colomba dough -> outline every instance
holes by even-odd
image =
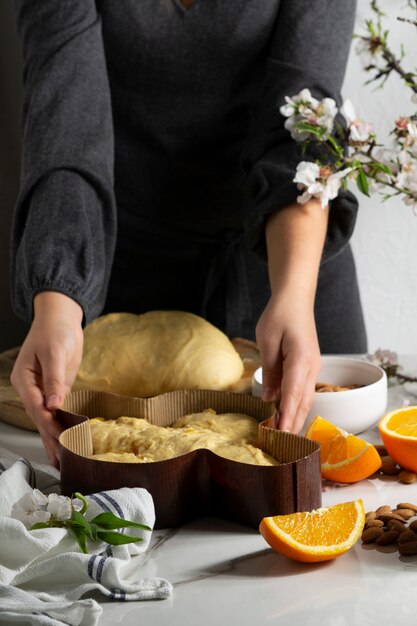
[[[124,313],[113,313],[98,318],[86,327],[84,333],[84,355],[77,379],[76,388],[99,389],[130,396],[149,397],[173,390],[194,388],[222,390],[227,389],[241,378],[244,368],[240,356],[224,333],[202,318],[191,313],[175,311],[152,311],[139,315]]]

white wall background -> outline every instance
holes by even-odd
[[[356,262],[368,336],[369,351],[373,351],[379,347],[386,348],[405,354],[417,351],[417,219],[412,210],[397,198],[385,202],[375,193],[370,199],[357,192],[360,208],[356,229],[352,241]],[[383,89],[376,89],[376,84],[363,85],[370,75],[363,70],[361,62],[355,51],[356,44],[354,40],[349,60],[343,92],[344,97],[352,100],[359,115],[373,123],[379,140],[385,141],[396,117],[414,112],[416,107],[411,104],[411,91],[404,86],[399,77],[391,75]],[[399,22],[396,18],[400,15],[413,17],[413,13],[405,8],[407,0],[379,0],[380,8],[388,15],[384,23],[390,31],[391,48],[399,53],[402,43],[407,51],[406,66],[411,70],[417,66],[417,30],[415,26]],[[369,0],[358,0],[356,33],[364,32],[363,24],[372,14]]]

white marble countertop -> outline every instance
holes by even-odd
[[[360,541],[346,554],[332,561],[310,565],[293,562],[274,552],[256,530],[212,518],[203,518],[175,529],[154,531],[150,548],[144,556],[142,575],[157,575],[168,579],[175,585],[172,599],[146,602],[111,602],[95,596],[105,609],[99,626],[146,624],[150,626],[268,626],[272,624],[283,626],[386,626],[415,623],[417,607],[416,583],[417,557],[402,557],[391,547],[376,548],[362,545]],[[417,502],[417,484],[403,485],[395,478],[383,477],[323,491],[323,506],[358,498],[363,498],[366,511],[384,504],[393,506],[402,501]],[[0,445],[33,461],[47,462],[38,434],[0,423]],[[395,386],[389,389],[389,408],[417,403],[417,397],[407,394],[403,388]],[[379,441],[376,425],[361,436],[375,443]],[[408,364],[417,364],[417,358]]]

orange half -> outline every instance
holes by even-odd
[[[341,483],[351,483],[359,481],[368,477],[377,471],[381,466],[381,459],[375,447],[364,440],[337,427],[318,415],[311,423],[306,433],[305,437],[321,444],[320,453],[321,473],[324,478]]]
[[[379,431],[385,447],[392,458],[400,465],[404,468],[413,472],[417,472],[417,406],[409,406],[394,410],[386,414],[381,420],[379,424]]]
[[[263,537],[272,548],[287,557],[302,562],[314,562],[330,560],[339,556],[347,551],[354,545],[361,535],[365,521],[365,513],[362,500],[357,500],[339,504],[326,508],[322,508],[308,512],[302,512],[286,515],[266,517],[262,520],[259,529]]]

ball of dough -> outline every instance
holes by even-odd
[[[84,333],[84,354],[77,380],[76,388],[99,389],[130,396],[147,397],[178,389],[205,389],[224,390],[238,381],[243,373],[243,364],[239,354],[225,334],[204,319],[191,313],[175,311],[152,311],[139,315],[124,313],[113,313],[98,318],[86,327]]]

